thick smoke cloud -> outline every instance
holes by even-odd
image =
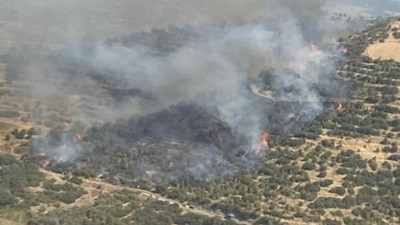
[[[334,72],[334,68],[330,53],[322,50],[314,52],[310,47],[310,43],[303,38],[301,30],[294,21],[287,21],[272,29],[260,24],[242,25],[228,25],[224,27],[209,26],[195,29],[202,34],[201,41],[189,43],[164,57],[158,57],[151,54],[151,50],[145,47],[134,49],[128,53],[119,51],[104,45],[95,46],[92,52],[88,55],[78,49],[68,53],[73,58],[86,63],[99,71],[112,71],[109,75],[122,74],[118,79],[122,79],[121,88],[139,88],[150,92],[157,99],[148,108],[139,102],[130,102],[129,107],[144,110],[156,110],[181,101],[195,100],[197,96],[206,94],[202,100],[208,105],[217,105],[223,121],[227,122],[234,128],[244,131],[245,127],[235,127],[238,123],[248,117],[252,118],[251,127],[246,133],[254,133],[258,135],[261,131],[261,126],[257,128],[264,115],[259,114],[258,106],[250,106],[254,98],[248,96],[247,83],[252,81],[262,71],[271,68],[275,70],[274,88],[280,92],[281,98],[292,101],[302,101],[309,102],[307,113],[319,114],[322,109],[317,91],[311,88],[320,79],[330,79],[324,75],[330,75]]]
[[[274,107],[267,95],[260,86],[260,93],[252,93],[249,84],[255,83],[262,71],[272,71],[273,78],[271,85],[279,98],[288,101],[303,103],[284,116],[283,121],[290,120],[294,116],[309,121],[322,112],[323,108],[316,86],[321,85],[320,89],[337,89],[330,81],[335,71],[335,60],[336,54],[328,49],[334,49],[336,44],[331,36],[327,37],[330,27],[321,8],[324,2],[307,0],[297,1],[252,1],[244,8],[250,11],[230,21],[224,13],[241,12],[240,7],[225,1],[208,1],[202,6],[192,2],[184,4],[199,15],[187,29],[193,34],[166,53],[158,54],[157,45],[145,44],[138,44],[131,48],[121,45],[120,41],[109,43],[100,42],[68,45],[58,52],[57,56],[75,63],[85,72],[77,70],[73,76],[60,70],[48,56],[34,60],[26,70],[31,72],[25,78],[33,84],[28,91],[31,96],[50,98],[68,98],[73,106],[73,115],[75,119],[88,125],[113,121],[120,117],[126,117],[133,114],[142,115],[161,110],[172,104],[189,101],[210,108],[215,108],[218,118],[228,124],[233,131],[247,137],[249,141],[248,151],[254,151],[260,139],[260,133],[269,127],[268,115],[273,114]],[[136,97],[129,98],[118,104],[108,102],[108,93],[98,81],[87,75],[87,68],[114,82],[114,88],[128,90],[136,89],[149,94],[150,98]],[[64,161],[81,152],[81,146],[76,152],[72,150],[77,143],[69,146],[67,151],[59,151],[61,155],[54,156]],[[182,18],[172,18],[173,23],[188,23],[187,12],[182,12]],[[198,171],[205,165],[197,164],[187,171]],[[220,20],[229,20],[223,24],[216,23],[216,16]],[[320,46],[319,50],[313,49],[312,42]],[[68,8],[82,3],[68,3]],[[143,7],[147,9],[150,3],[144,3]],[[40,146],[46,151],[47,146]],[[217,16],[216,11],[223,14]],[[69,156],[62,156],[64,152]],[[213,154],[207,153],[204,157]],[[162,33],[158,37],[163,38]],[[213,174],[209,172],[203,174]]]

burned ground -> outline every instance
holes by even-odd
[[[194,103],[179,103],[161,111],[142,116],[132,116],[127,119],[120,119],[113,123],[108,123],[99,127],[94,127],[87,130],[82,140],[77,140],[74,135],[78,133],[79,129],[65,131],[61,129],[54,129],[47,137],[35,140],[33,144],[32,153],[47,154],[52,160],[52,170],[59,171],[78,170],[77,174],[86,172],[92,176],[101,174],[105,177],[112,178],[117,177],[133,184],[142,180],[152,183],[162,183],[177,180],[206,180],[215,179],[227,174],[233,174],[249,170],[263,159],[256,156],[257,146],[261,139],[261,131],[256,140],[251,139],[251,135],[239,130],[234,130],[218,116],[218,108],[214,106],[205,107]],[[254,100],[245,106],[264,111],[254,113],[264,115],[263,120],[258,120],[258,125],[272,134],[271,141],[271,146],[286,144],[293,145],[304,143],[304,138],[317,137],[322,131],[310,122],[316,115],[311,111],[307,111],[308,105],[314,102],[282,102],[272,103],[249,93]],[[337,106],[337,102],[328,101],[323,103],[324,110],[333,110]],[[299,139],[287,142],[287,137],[294,134]],[[262,103],[265,107],[255,107]],[[248,125],[244,120],[243,128]],[[305,126],[309,127],[304,131]]]
[[[179,178],[202,178],[209,179],[224,174],[247,169],[250,165],[248,159],[244,156],[246,152],[244,139],[231,131],[228,125],[195,104],[181,103],[165,110],[141,117],[132,117],[128,119],[122,119],[114,124],[106,124],[102,127],[92,128],[88,130],[82,142],[71,144],[72,137],[66,137],[65,132],[61,132],[56,135],[52,133],[45,139],[38,140],[34,145],[42,148],[46,146],[50,149],[56,149],[64,145],[69,145],[72,149],[79,145],[83,148],[89,148],[82,152],[77,152],[71,164],[100,173],[106,173],[109,177],[120,176],[131,179],[142,179],[155,182],[163,182]],[[53,155],[54,163],[58,170],[63,166],[62,162],[63,152],[59,152],[62,155]],[[34,149],[33,152],[42,152],[43,149]],[[57,165],[58,161],[62,164]],[[215,175],[213,171],[217,171]]]
[[[279,132],[278,128],[272,133],[270,142],[271,152],[265,160],[249,171],[225,176],[219,179],[193,183],[178,179],[165,185],[156,186],[155,191],[168,198],[217,213],[233,213],[242,223],[254,224],[398,224],[399,206],[399,167],[398,158],[399,117],[398,76],[400,64],[392,60],[375,60],[359,55],[355,57],[354,52],[363,52],[364,41],[356,38],[369,35],[363,33],[342,41],[349,47],[349,61],[338,68],[338,75],[344,79],[352,80],[357,88],[356,93],[340,105],[334,105],[309,123],[299,126],[297,132]],[[154,128],[153,120],[144,119],[142,123]],[[281,101],[276,108],[295,107]],[[198,141],[202,140],[192,134],[187,139]],[[387,29],[381,25],[372,29]],[[175,128],[179,120],[172,120]],[[162,114],[155,113],[152,118],[156,118]],[[94,134],[99,132],[90,131],[88,135]],[[172,132],[173,136],[183,132]],[[127,182],[120,177],[120,182]],[[132,133],[126,132],[128,138]],[[271,116],[269,122],[274,121]],[[278,114],[273,118],[279,118]],[[145,133],[142,129],[141,134]]]
[[[249,167],[249,161],[254,159],[247,153],[245,134],[238,133],[217,115],[218,108],[190,103],[181,103],[147,115],[138,115],[86,129],[72,126],[54,129],[45,137],[34,140],[32,151],[19,160],[10,155],[2,156],[0,162],[2,204],[0,208],[1,215],[14,220],[21,214],[19,221],[35,224],[65,224],[71,221],[93,224],[103,223],[110,224],[197,224],[233,224],[233,221],[221,221],[222,215],[233,213],[242,224],[397,224],[399,212],[399,167],[398,140],[400,128],[398,94],[400,63],[393,60],[379,60],[360,55],[369,42],[378,42],[388,29],[388,21],[361,33],[341,40],[348,49],[348,61],[337,68],[337,73],[343,80],[355,83],[356,92],[342,102],[326,102],[323,113],[311,119],[301,117],[309,114],[302,111],[307,103],[278,101],[273,103],[260,99],[272,113],[266,115],[261,128],[270,131],[270,154]],[[72,161],[59,157],[74,147],[82,149],[72,156]],[[153,192],[129,188],[124,191],[115,191],[129,186],[139,187]],[[19,158],[25,152],[14,151],[10,152]],[[31,163],[36,159],[47,171]],[[41,153],[47,144],[46,156],[31,153]],[[53,163],[42,165],[50,157],[54,159]],[[19,176],[15,176],[11,171],[17,171]],[[194,177],[203,179],[185,179]]]

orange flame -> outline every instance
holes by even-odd
[[[86,136],[82,133],[77,133],[75,136],[75,138],[79,141],[80,141]]]
[[[268,147],[269,145],[268,146],[269,140],[269,133],[264,131],[262,135],[262,144],[264,147]]]
[[[50,159],[45,159],[42,164],[42,167],[45,168],[46,168],[50,165],[51,161]]]
[[[348,50],[345,46],[341,46],[339,50],[339,51],[341,54],[345,54],[349,51]]]
[[[319,49],[317,45],[316,45],[314,41],[311,41],[310,46],[312,52],[320,51],[319,50]]]
[[[337,112],[340,112],[344,110],[344,106],[343,102],[339,102],[339,103],[336,109]]]
[[[257,153],[256,153],[259,158],[263,158],[265,154],[265,152],[269,147],[269,133],[265,131],[262,134],[261,140],[258,146]]]

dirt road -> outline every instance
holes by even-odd
[[[149,191],[137,188],[123,186],[119,185],[115,185],[96,178],[90,179],[81,178],[83,182],[81,186],[83,187],[97,189],[100,187],[101,190],[114,191],[126,189],[140,194],[141,195],[146,197],[168,202],[171,204],[176,204],[186,213],[188,212],[196,214],[203,215],[209,217],[216,217],[225,220],[225,218],[223,214],[210,211],[199,207],[193,208],[187,206],[174,199],[171,199]],[[55,173],[44,169],[40,169],[40,173],[41,172],[45,174],[50,178],[52,178],[62,183],[61,174]],[[239,224],[250,225],[251,223],[246,222],[242,222],[234,221]]]

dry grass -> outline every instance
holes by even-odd
[[[0,225],[23,225],[20,223],[14,222],[9,220],[3,219],[0,218]]]
[[[392,59],[396,61],[400,62],[400,39],[395,39],[391,31],[389,31],[389,36],[382,44],[381,42],[375,43],[369,46],[368,47],[364,53],[374,59]],[[393,21],[391,25],[392,28],[396,28],[394,27],[400,28],[400,21]]]

